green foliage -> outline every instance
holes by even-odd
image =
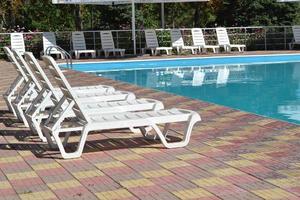
[[[220,0],[218,8],[216,12],[217,17],[216,21],[218,25],[225,26],[259,26],[282,25],[292,25],[300,21],[299,10],[299,3],[279,3],[274,0]]]
[[[11,29],[18,25],[26,30],[55,31],[64,31],[79,29],[89,30],[112,29],[131,29],[131,5],[100,6],[92,5],[84,5],[80,6],[74,5],[53,5],[50,0],[0,0],[0,32],[5,30],[1,28]],[[291,25],[300,23],[300,3],[278,3],[274,0],[211,0],[207,2],[175,3],[165,3],[165,21],[166,27],[189,27],[198,27],[231,26],[248,26]],[[160,22],[161,4],[136,4],[136,28],[160,28]]]

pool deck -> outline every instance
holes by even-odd
[[[238,199],[245,200],[268,199],[300,199],[300,126],[239,111],[229,108],[145,88],[73,71],[66,71],[66,75],[72,86],[104,84],[113,86],[117,89],[131,91],[139,97],[154,98],[163,102],[167,108],[176,107],[195,110],[201,114],[202,121],[194,127],[190,143],[187,147],[176,149],[166,149],[158,142],[146,140],[139,134],[133,134],[125,130],[94,132],[89,135],[82,157],[78,159],[63,160],[57,150],[50,150],[34,136],[8,112],[4,100],[0,96],[0,199],[160,199]],[[0,95],[2,95],[16,76],[16,72],[8,62],[0,61]],[[76,142],[79,137],[73,136],[70,141]],[[259,51],[245,54],[261,54]],[[157,58],[165,58],[164,55]]]

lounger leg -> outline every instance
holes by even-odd
[[[23,122],[26,127],[29,127],[28,123],[24,115],[24,111],[23,110],[22,105],[24,102],[26,98],[30,98],[30,94],[34,92],[33,91],[34,85],[30,85],[29,87],[29,83],[27,84],[26,84],[20,93],[20,94],[14,101],[12,105],[16,111],[18,119]]]
[[[181,48],[177,47],[177,54],[180,54],[180,49]]]
[[[59,136],[59,132],[57,132],[53,133],[53,137],[61,154],[64,159],[68,159],[77,158],[81,156],[82,154],[89,130],[86,128],[85,127],[82,131],[82,132],[79,143],[78,144],[76,151],[71,153],[67,153],[65,150],[65,144],[64,146],[65,141],[62,142],[61,138]],[[69,135],[66,135],[66,137],[69,137]],[[65,134],[69,134],[71,133],[67,133]]]
[[[156,50],[152,49],[151,50],[151,54],[152,56],[155,55],[154,51]]]
[[[26,111],[25,116],[28,122],[30,122],[29,124],[31,131],[38,135],[42,142],[47,142],[47,138],[44,135],[41,129],[41,124],[43,119],[37,116],[45,109],[47,103],[49,100],[52,93],[51,92],[47,93],[44,97],[44,94],[45,90],[42,90],[41,92],[33,102],[29,109]]]
[[[14,81],[10,88],[7,91],[4,96],[4,98],[8,107],[11,112],[13,112],[14,116],[18,117],[17,116],[16,112],[12,104],[13,99],[17,96],[16,93],[18,89],[22,84],[24,82],[24,78],[20,76],[18,76]]]
[[[163,144],[166,148],[177,148],[186,146],[189,143],[192,130],[193,127],[195,123],[201,120],[200,116],[197,114],[192,114],[187,122],[186,127],[184,133],[183,140],[179,142],[170,142],[172,143],[167,142],[167,137],[166,139],[167,131],[169,128],[168,126],[167,129],[162,132],[156,124],[153,124],[151,125],[157,134]]]
[[[105,51],[104,50],[105,58],[108,58],[109,54],[109,52]]]

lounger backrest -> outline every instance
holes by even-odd
[[[56,40],[55,33],[53,32],[43,32],[43,50],[45,54],[47,49],[47,48],[51,46],[56,46]]]
[[[34,75],[32,71],[29,67],[19,51],[17,51],[13,49],[12,48],[12,52],[16,59],[16,60],[20,65],[22,69],[25,73],[28,78],[28,82],[29,81],[35,84],[36,87],[40,90],[42,89],[40,84]]]
[[[112,33],[111,31],[101,31],[100,33],[101,39],[102,50],[103,49],[114,49],[115,47],[113,38]]]
[[[148,29],[146,30],[145,31],[146,46],[149,48],[154,48],[159,47],[159,46],[156,33],[154,29]]]
[[[25,51],[25,44],[23,36],[23,33],[12,33],[10,34],[11,42],[11,49],[14,49],[18,51],[23,55]]]
[[[228,36],[226,28],[216,28],[216,29],[218,40],[219,45],[230,45],[230,41]]]
[[[184,46],[184,42],[182,37],[181,32],[179,29],[171,29],[171,35],[172,47],[180,47]]]
[[[296,42],[300,42],[300,26],[293,26],[292,29],[293,29],[294,41]]]
[[[46,75],[44,71],[37,61],[33,54],[30,52],[25,52],[24,54],[24,58],[27,63],[34,74],[35,76],[42,85],[42,87],[50,91],[55,95],[54,88],[52,84]]]
[[[72,109],[75,114],[78,124],[79,122],[82,126],[83,125],[89,122],[88,115],[79,107],[81,106],[77,103],[79,102],[76,96],[73,92],[71,87],[61,70],[52,57],[48,56],[43,56],[42,58],[46,65],[46,68],[48,68],[58,86],[61,90],[63,94],[63,95],[60,100],[60,101],[61,102],[56,105],[55,104],[54,110],[63,110],[66,108],[63,108],[61,103],[63,103],[67,102],[68,104]],[[55,123],[56,124],[61,122],[60,118],[53,115],[51,118],[49,118],[47,122]]]
[[[74,32],[72,32],[72,38],[73,50],[86,50],[86,44],[84,34],[85,33],[78,31]]]
[[[193,45],[194,44],[196,46],[204,46],[206,45],[205,42],[204,36],[202,30],[203,29],[197,28],[193,28],[191,32],[192,32]]]
[[[8,58],[15,68],[18,74],[24,78],[26,82],[28,79],[28,78],[23,70],[17,61],[11,50],[7,47],[3,47],[4,51],[6,54]]]

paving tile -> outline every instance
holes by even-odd
[[[300,199],[300,158],[299,154],[300,136],[300,130],[299,126],[208,103],[136,86],[69,70],[64,72],[72,85],[93,85],[102,84],[113,85],[116,89],[133,91],[139,97],[155,98],[164,102],[167,107],[180,107],[186,109],[192,109],[201,113],[203,121],[194,127],[190,143],[186,148],[168,149],[163,148],[159,141],[147,141],[139,134],[133,134],[126,130],[103,131],[90,133],[84,152],[80,159],[62,160],[57,150],[51,150],[20,123],[16,123],[16,119],[8,112],[4,101],[0,97],[0,189],[1,199],[57,199],[157,199],[161,200],[182,199],[239,199],[243,200],[270,199]],[[7,88],[16,75],[14,69],[4,61],[0,61],[0,95]],[[72,136],[69,141],[74,142],[78,141],[79,136]],[[179,124],[174,129],[183,128]],[[76,147],[71,145],[70,151]]]

